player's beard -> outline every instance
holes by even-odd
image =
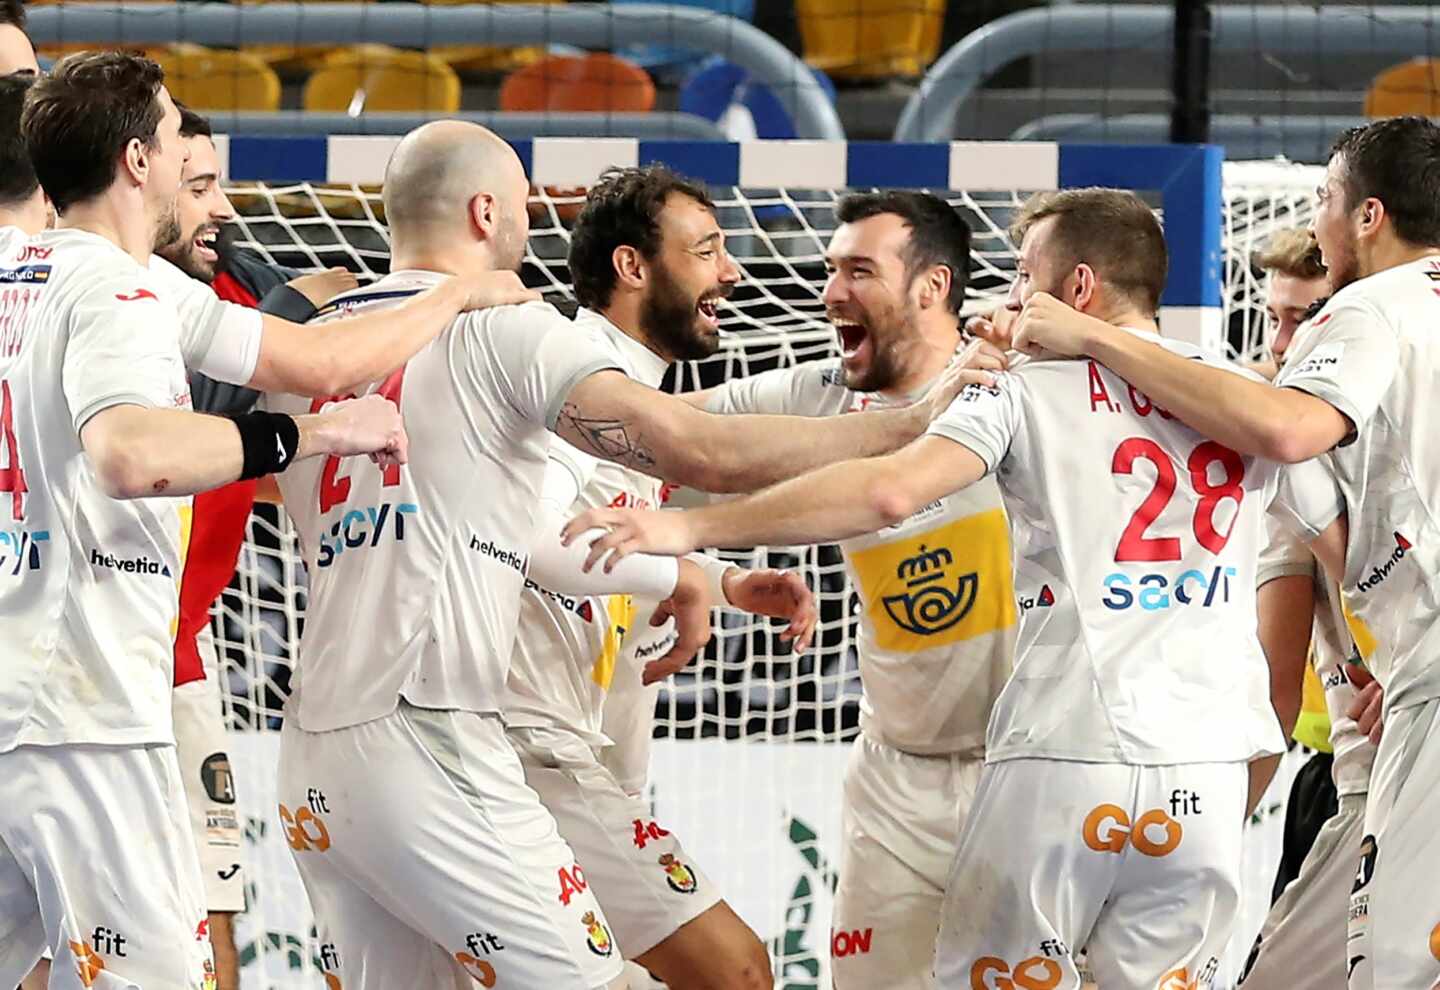
[[[1332,250],[1324,252],[1324,262],[1326,266],[1326,277],[1331,295],[1362,277],[1359,267],[1356,239],[1352,236],[1346,236],[1341,244],[1332,246]]]
[[[864,368],[853,370],[842,365],[845,386],[852,391],[866,393],[879,392],[894,388],[905,376],[903,356],[907,336],[918,332],[918,312],[909,297],[899,308],[889,308],[877,319],[866,313],[861,320],[870,339],[872,353],[868,364]]]
[[[717,284],[697,296],[686,293],[663,264],[657,258],[652,265],[652,284],[641,305],[639,316],[640,329],[650,343],[672,361],[705,359],[719,349],[719,337],[703,323],[698,307],[702,299],[729,297],[731,290],[728,285]]]
[[[152,253],[159,253],[162,248],[177,240],[181,235],[176,204],[172,200],[157,221],[152,246]]]
[[[206,261],[199,256],[195,243],[205,231],[215,225],[207,221],[195,229],[187,239],[178,236],[179,229],[177,224],[177,236],[171,241],[156,248],[155,252],[188,275],[207,284],[213,282],[216,274],[216,265]]]

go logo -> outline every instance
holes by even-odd
[[[478,958],[471,953],[462,951],[455,954],[454,958],[471,978],[485,988],[495,988],[498,978],[495,969],[488,961]]]
[[[287,841],[291,848],[297,852],[313,850],[323,852],[330,848],[331,841],[328,829],[323,820],[308,807],[302,805],[294,814],[283,804],[279,804],[279,810]]]
[[[1140,853],[1153,857],[1162,857],[1174,851],[1181,842],[1183,831],[1181,824],[1161,809],[1152,809],[1143,813],[1132,823],[1125,810],[1116,805],[1107,803],[1097,806],[1084,819],[1082,834],[1086,845],[1096,852],[1120,853],[1128,842]]]
[[[971,970],[971,990],[1054,990],[1060,983],[1062,976],[1061,966],[1056,960],[1038,956],[1027,957],[1012,968],[1002,959],[990,955],[976,960]]]

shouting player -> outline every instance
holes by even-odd
[[[1021,616],[1014,673],[1002,690],[989,724],[984,771],[949,875],[936,955],[936,981],[947,988],[998,983],[1073,988],[1080,982],[1071,953],[1083,945],[1099,985],[1107,990],[1151,990],[1170,981],[1205,986],[1216,970],[1238,906],[1248,760],[1279,751],[1282,742],[1269,701],[1265,658],[1256,637],[1254,572],[1274,471],[1194,433],[1140,392],[1094,362],[1033,362],[1002,376],[995,387],[972,386],[917,442],[892,455],[833,466],[729,504],[680,513],[588,512],[567,526],[567,539],[590,526],[611,527],[593,546],[591,560],[636,549],[677,553],[711,541],[781,543],[851,537],[905,520],[918,508],[995,473],[1009,514],[1018,595],[1038,603]],[[1157,340],[1155,316],[1165,277],[1166,244],[1152,211],[1132,193],[1085,188],[1039,195],[1024,208],[1012,234],[1021,245],[1012,306],[1043,290],[1117,328],[1225,375],[1244,373],[1186,344]]]
[[[1429,412],[1440,381],[1440,345],[1433,332],[1440,315],[1440,125],[1418,116],[1384,119],[1343,133],[1333,148],[1313,225],[1334,293],[1280,373],[1274,386],[1231,378],[1047,305],[1017,333],[1017,341],[1061,353],[1084,353],[1111,367],[1187,424],[1237,450],[1293,463],[1329,451],[1349,520],[1342,594],[1379,644],[1371,663],[1385,694],[1385,722],[1367,799],[1363,848],[1351,909],[1350,985],[1353,990],[1429,987],[1440,977],[1440,899],[1421,864],[1440,859],[1440,838],[1432,824],[1440,814],[1440,795],[1419,783],[1440,776],[1440,666],[1432,660],[1440,641],[1440,600],[1434,586],[1440,563],[1440,469]]]
[[[670,833],[655,822],[648,800],[624,787],[600,760],[600,751],[612,744],[600,728],[605,718],[634,722],[633,733],[648,733],[653,722],[653,696],[634,689],[643,677],[634,649],[653,605],[622,596],[575,599],[527,581],[509,677],[505,719],[527,777],[575,852],[628,958],[636,961],[675,990],[774,987],[765,947]],[[657,388],[671,361],[707,358],[720,346],[715,310],[740,277],[704,189],[661,166],[613,170],[592,187],[572,231],[568,265],[581,308],[575,322],[606,346],[617,366],[635,381]],[[661,482],[634,469],[613,465],[557,442],[551,446],[544,493],[563,519],[588,507],[615,505],[654,507],[661,503]],[[784,636],[803,650],[816,620],[813,597],[798,574],[767,571],[751,572],[703,557],[696,562],[715,577],[715,600],[793,620]],[[659,632],[645,640],[653,657],[667,635]],[[618,698],[634,698],[622,714],[614,709]],[[607,693],[615,681],[623,685],[615,699]],[[646,679],[657,681],[664,670],[651,669]]]
[[[60,227],[27,240],[15,227],[0,231],[0,284],[6,285],[0,340],[0,494],[9,507],[0,602],[8,621],[0,699],[0,986],[15,986],[48,947],[66,984],[200,988],[214,981],[194,841],[187,822],[170,722],[173,619],[188,494],[316,455],[371,453],[404,459],[404,435],[394,409],[371,399],[316,416],[207,417],[190,413],[182,351],[200,355],[203,368],[242,381],[249,371],[207,348],[199,330],[181,326],[174,307],[145,267],[155,245],[169,239],[185,150],[178,133],[179,118],[154,62],[119,53],[86,53],[65,59],[30,92],[21,123],[36,173],[60,215]]]
[[[558,523],[536,544],[536,517],[552,430],[590,455],[702,488],[753,488],[855,449],[887,449],[920,431],[960,378],[956,375],[918,405],[861,423],[752,417],[722,421],[628,378],[608,347],[543,304],[495,308],[458,324],[395,374],[368,387],[398,403],[409,421],[413,460],[405,470],[380,472],[342,459],[281,482],[287,508],[302,533],[311,577],[311,604],[281,745],[280,811],[320,923],[337,945],[341,980],[350,988],[442,983],[467,976],[502,986],[589,987],[611,985],[621,974],[621,952],[584,874],[525,779],[500,717],[527,563],[542,586],[587,593],[611,589],[559,588],[538,572],[542,554],[559,550]],[[336,308],[378,310],[454,271],[519,268],[528,231],[526,176],[514,150],[482,127],[453,120],[427,124],[401,140],[387,170],[384,194],[392,241],[392,272],[369,290],[342,297]],[[383,630],[361,629],[354,619],[369,613],[391,617]],[[656,598],[675,588],[674,570],[650,581]]]

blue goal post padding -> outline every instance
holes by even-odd
[[[1204,145],[1097,145],[1038,142],[961,142],[918,144],[886,142],[762,141],[736,143],[598,138],[537,138],[512,142],[534,184],[553,187],[582,187],[592,183],[606,167],[662,162],[687,175],[713,184],[754,188],[924,188],[934,190],[1007,191],[1027,192],[1098,185],[1158,193],[1170,252],[1170,269],[1162,305],[1168,310],[1219,310],[1223,283],[1221,251],[1223,148]],[[354,135],[280,137],[219,135],[217,143],[229,181],[306,182],[379,184],[398,137]]]

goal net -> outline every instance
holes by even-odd
[[[814,646],[802,656],[791,655],[769,622],[727,611],[716,616],[715,637],[693,665],[661,688],[657,704],[651,786],[659,820],[675,832],[772,950],[778,987],[827,988],[831,938],[828,913],[838,849],[840,781],[849,742],[857,732],[860,686],[855,649],[856,606],[837,547],[763,548],[733,556],[743,564],[799,568],[819,595],[821,622]],[[324,987],[317,963],[321,952],[275,813],[274,765],[281,714],[306,606],[306,580],[293,530],[280,511],[258,506],[233,584],[215,607],[214,624],[250,857],[249,909],[239,924],[246,987]],[[848,189],[711,187],[729,246],[745,277],[723,310],[723,347],[712,358],[674,368],[664,387],[682,391],[838,353],[835,338],[823,315],[824,249],[834,228],[833,205]],[[346,265],[367,280],[387,272],[387,247],[378,187],[234,182],[228,190],[239,209],[239,240],[275,263],[301,268]],[[1223,251],[1225,335],[1231,355],[1249,360],[1264,352],[1263,278],[1250,267],[1250,255],[1273,230],[1308,221],[1317,169],[1254,162],[1225,166]],[[969,307],[977,311],[1003,297],[1013,276],[1014,251],[1004,231],[1029,190],[981,192],[945,190],[975,231]],[[530,201],[532,229],[525,278],[557,302],[571,297],[565,255],[580,192],[538,189]],[[1259,841],[1252,876],[1259,895],[1238,928],[1247,933],[1228,961],[1232,975],[1265,913],[1275,853]],[[1268,798],[1257,818],[1277,804]]]

